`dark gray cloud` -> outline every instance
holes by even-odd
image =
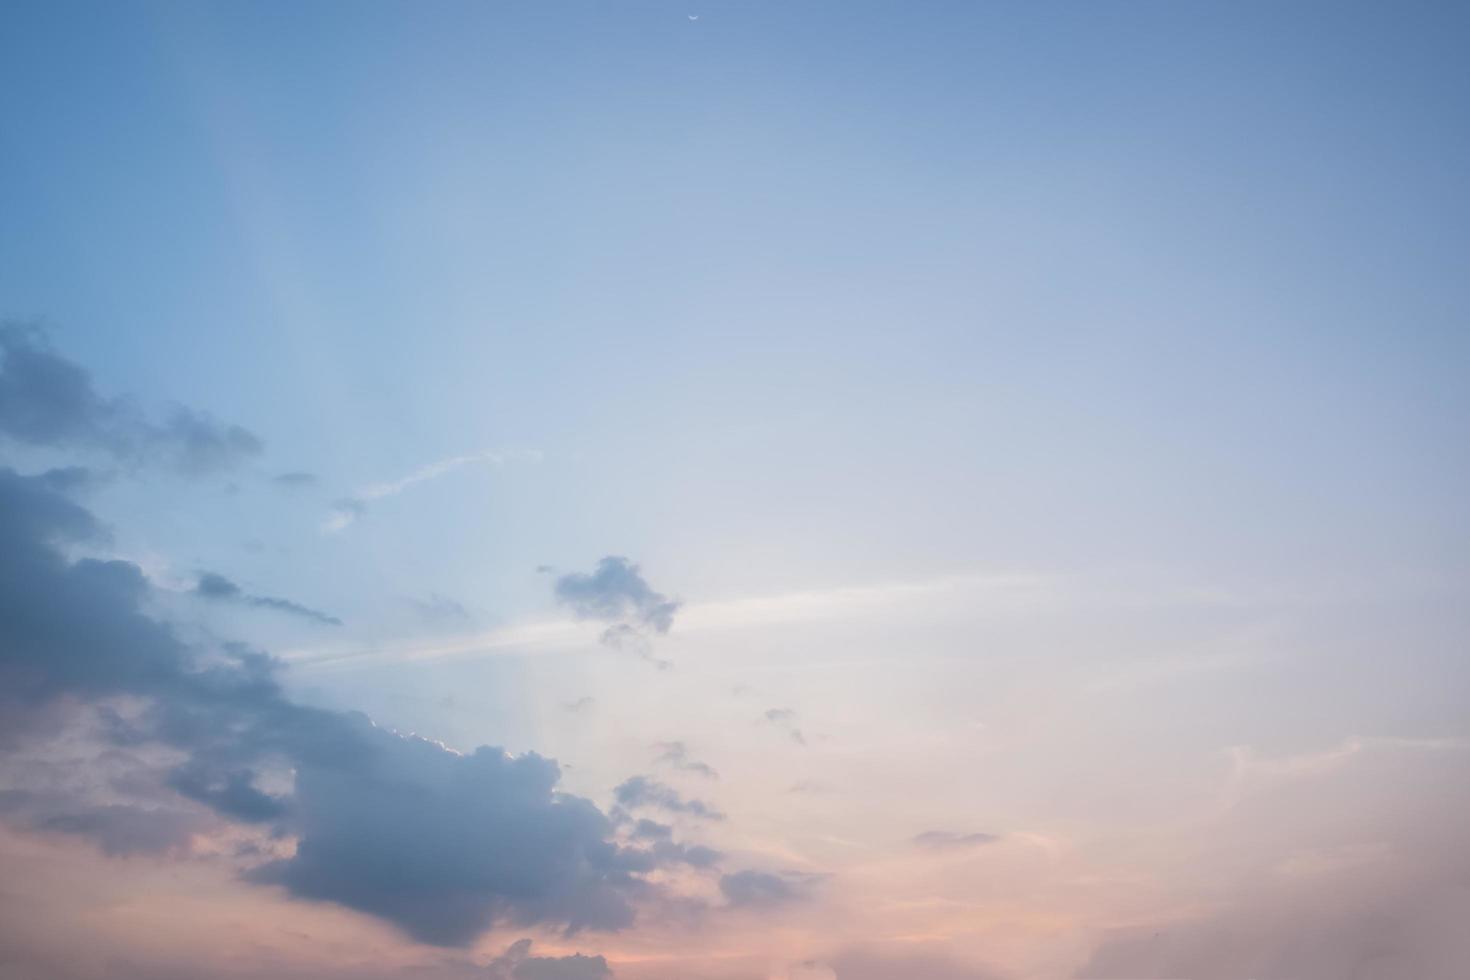
[[[719,882],[719,888],[731,907],[765,907],[781,905],[807,898],[812,888],[822,880],[823,876],[793,872],[776,874],[752,870],[747,870],[723,875]]]
[[[278,474],[272,478],[272,482],[278,486],[287,489],[302,489],[312,487],[318,484],[319,480],[315,474],[303,471],[292,471]]]
[[[616,802],[625,809],[650,808],[712,820],[722,820],[724,815],[698,799],[685,800],[671,787],[644,776],[634,776],[625,781],[614,790]]]
[[[435,743],[377,728],[365,716],[304,707],[289,700],[277,680],[281,665],[265,654],[237,644],[206,648],[184,642],[170,626],[147,615],[152,586],[131,562],[67,558],[64,548],[105,543],[106,532],[87,510],[57,492],[55,475],[26,476],[0,468],[0,726],[20,738],[42,708],[91,703],[110,721],[105,734],[112,743],[136,747],[165,746],[185,758],[161,780],[176,796],[195,800],[219,819],[259,825],[298,844],[292,857],[254,868],[249,879],[278,886],[299,897],[329,901],[381,917],[424,943],[466,945],[494,923],[554,925],[569,929],[618,929],[633,921],[635,900],[654,893],[642,875],[677,855],[615,843],[613,823],[589,801],[557,791],[557,764],[533,754],[515,758],[488,746],[462,756]],[[151,841],[135,825],[141,814],[106,810],[60,816],[53,829],[89,835],[116,849],[163,846],[175,831],[165,828]],[[104,709],[124,694],[147,709],[125,715]],[[215,582],[206,588],[230,594],[228,585]]]
[[[487,965],[488,980],[607,980],[614,975],[603,957],[578,954],[564,957],[537,957],[529,955],[533,941],[522,939],[514,944],[503,954]]]
[[[654,747],[658,753],[655,759],[655,764],[664,764],[678,771],[689,772],[717,780],[720,775],[713,767],[704,762],[691,758],[686,745],[681,741],[657,742]]]
[[[9,324],[0,327],[0,435],[30,446],[98,452],[125,463],[160,462],[185,475],[198,476],[221,471],[262,452],[261,440],[241,426],[222,423],[201,412],[182,406],[174,406],[160,423],[151,420],[127,399],[102,397],[94,388],[88,372],[55,352],[40,329]]]
[[[571,609],[579,618],[613,622],[622,622],[647,628],[659,634],[668,632],[681,603],[653,590],[643,577],[637,565],[620,556],[607,556],[600,560],[591,574],[570,573],[557,578],[554,588],[556,598]]]
[[[997,842],[1000,838],[996,835],[982,832],[960,833],[941,831],[926,831],[913,837],[913,843],[922,848],[933,850],[953,850],[969,848]]]
[[[195,589],[196,594],[211,600],[236,601],[252,607],[269,609],[281,612],[324,625],[341,626],[342,622],[339,618],[283,598],[247,594],[233,581],[218,573],[206,571],[200,574]]]

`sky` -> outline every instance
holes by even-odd
[[[1454,980],[1470,957],[1470,228],[1470,9],[1455,3],[628,0],[12,3],[0,9],[0,968],[6,980],[1243,980]]]

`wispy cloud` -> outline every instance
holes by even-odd
[[[1055,577],[1028,573],[980,573],[864,586],[803,590],[758,596],[678,604],[679,632],[684,635],[765,627],[798,622],[863,621],[904,618],[932,604],[954,602],[970,613],[1002,614],[1032,611],[1065,602],[1063,583]],[[475,655],[546,653],[582,649],[589,638],[580,621],[537,620],[454,637],[416,637],[370,647],[298,648],[282,654],[297,664],[341,664],[353,661],[415,661]],[[596,636],[606,644],[607,630],[603,627]]]
[[[194,590],[195,594],[207,599],[219,601],[236,601],[252,607],[271,609],[324,625],[341,626],[343,622],[338,618],[285,598],[250,594],[243,591],[239,585],[222,575],[212,572],[204,572],[200,576]]]
[[[454,456],[427,464],[398,479],[370,484],[335,502],[332,511],[322,525],[323,533],[337,533],[352,525],[365,513],[370,502],[398,495],[418,484],[433,480],[473,464],[485,464],[498,467],[514,462],[539,463],[544,456],[538,451],[505,451],[485,450]]]

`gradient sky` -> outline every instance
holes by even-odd
[[[0,977],[264,980],[1061,980],[1452,980],[1470,964],[1470,159],[1470,9],[1455,3],[1003,3],[792,0],[172,3],[11,1],[0,6],[0,743]]]

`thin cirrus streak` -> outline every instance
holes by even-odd
[[[974,573],[907,582],[813,590],[694,603],[681,608],[677,629],[681,634],[725,631],[776,625],[901,616],[913,608],[936,600],[963,599],[966,612],[999,614],[1035,609],[1060,597],[1060,583],[1052,577],[1033,573]],[[442,640],[413,640],[365,647],[299,648],[284,652],[283,658],[301,667],[320,667],[359,662],[408,662],[477,654],[549,652],[581,648],[585,642],[589,628],[579,623],[547,620],[519,624]]]
[[[368,502],[398,495],[414,485],[436,479],[470,464],[483,463],[497,467],[520,461],[535,463],[542,461],[543,453],[534,450],[506,451],[485,450],[450,457],[427,464],[398,479],[370,484],[338,502],[321,527],[323,533],[337,533],[352,525],[358,519]]]

